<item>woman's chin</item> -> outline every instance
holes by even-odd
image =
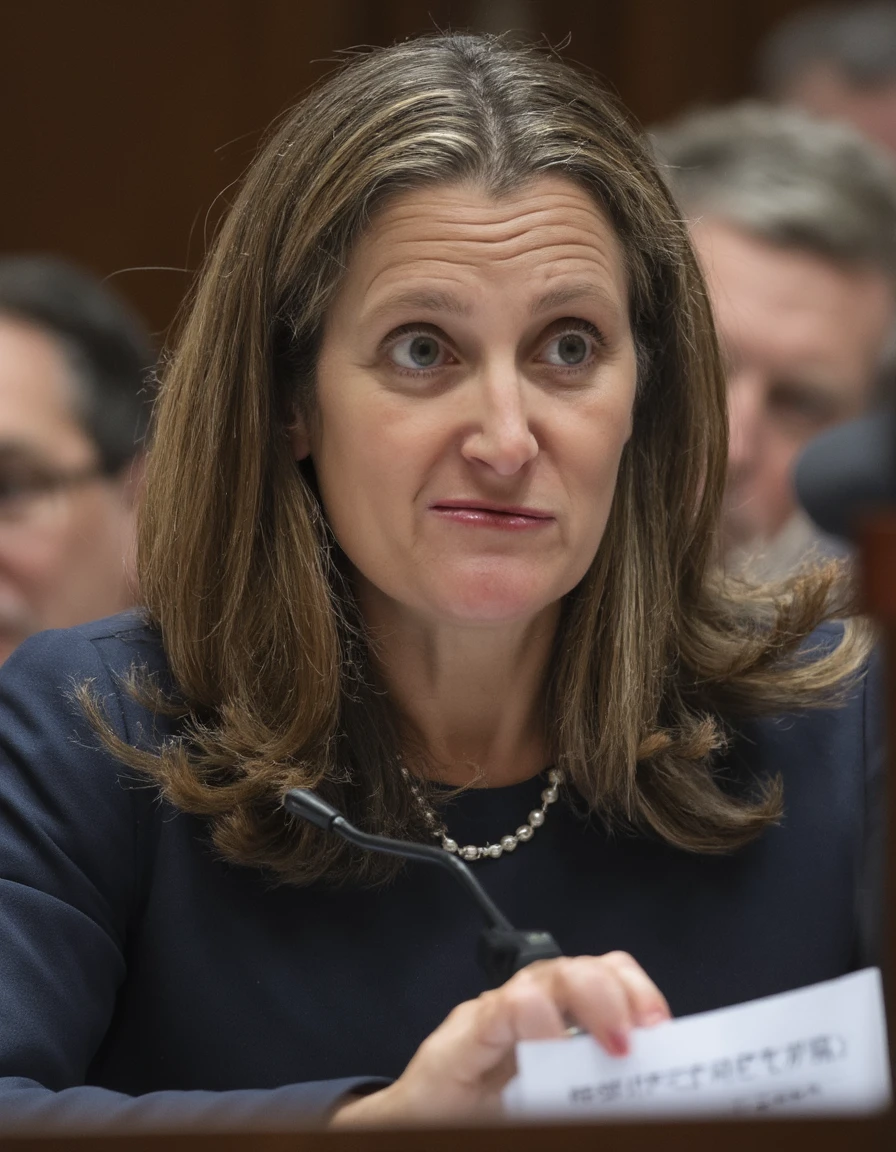
[[[405,571],[405,578],[377,583],[358,573],[357,584],[362,606],[369,623],[388,626],[390,619],[409,618],[427,626],[488,627],[525,624],[540,617],[559,603],[565,594],[579,582],[581,574],[568,566],[561,571],[551,571],[548,565],[505,565],[500,568],[479,569],[443,564],[440,571],[436,565],[421,572],[422,565]]]
[[[460,626],[488,626],[521,623],[534,619],[559,600],[560,596],[543,589],[541,596],[531,584],[523,589],[510,586],[481,588],[460,588],[452,595],[441,594],[433,605],[432,615],[447,624],[454,623]]]

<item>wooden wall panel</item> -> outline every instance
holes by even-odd
[[[359,44],[379,44],[438,28],[497,28],[505,22],[555,44],[566,43],[564,54],[601,72],[644,123],[662,119],[695,101],[725,100],[747,91],[753,47],[777,18],[806,4],[804,0],[286,0],[6,0],[0,6],[3,67],[0,71],[0,130],[3,142],[3,178],[0,182],[0,251],[56,250],[110,277],[162,333],[172,317],[233,184],[251,158],[263,128],[313,81],[332,67],[340,49]],[[186,271],[131,271],[148,267]]]
[[[226,189],[245,168],[268,121],[328,67],[334,48],[352,42],[355,13],[351,4],[303,5],[276,0],[255,4],[245,0],[82,0],[74,4],[36,0],[0,6],[0,31],[5,49],[0,94],[5,177],[0,185],[0,251],[59,251],[108,276],[144,311],[158,332],[169,321],[190,278],[187,272],[125,270],[144,267],[195,268]]]

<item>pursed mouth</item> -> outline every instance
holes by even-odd
[[[443,512],[476,513],[511,519],[526,519],[534,521],[545,521],[554,519],[552,514],[543,510],[529,507],[500,505],[479,501],[437,501],[430,505],[430,509],[437,512]]]

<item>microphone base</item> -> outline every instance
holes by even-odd
[[[480,934],[477,954],[479,962],[486,974],[491,987],[499,987],[516,972],[536,961],[561,957],[563,953],[551,935],[547,932],[494,928],[487,928]]]

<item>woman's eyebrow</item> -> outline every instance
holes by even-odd
[[[436,289],[411,289],[385,298],[365,313],[363,319],[367,322],[373,321],[397,310],[409,309],[430,312],[444,312],[455,315],[468,316],[472,313],[472,305],[463,302],[452,293]]]
[[[439,289],[420,288],[407,290],[386,297],[363,314],[363,322],[373,322],[397,310],[417,310],[425,312],[439,312],[466,317],[472,314],[473,307],[450,292]],[[550,290],[533,300],[529,307],[530,314],[534,316],[570,304],[585,301],[595,301],[615,311],[619,311],[620,301],[598,284],[591,282],[579,282]]]
[[[548,291],[537,298],[530,304],[530,314],[534,316],[570,304],[593,300],[618,312],[621,301],[597,284],[589,281],[571,284]]]

